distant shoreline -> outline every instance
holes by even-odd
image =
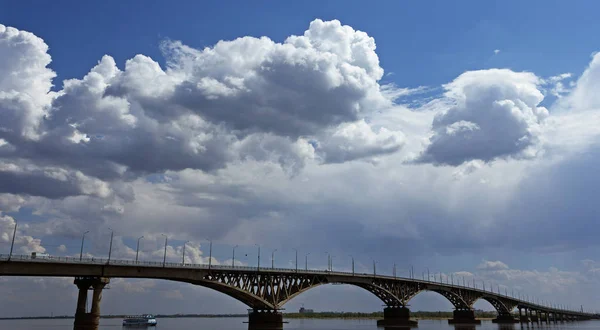
[[[293,319],[378,319],[383,318],[383,312],[363,313],[329,312],[314,312],[312,313],[284,313],[284,318]],[[155,314],[155,318],[238,318],[247,317],[249,314],[159,314]],[[439,320],[452,318],[452,312],[418,312],[411,313],[411,318],[418,320]],[[0,317],[0,320],[33,320],[56,319],[74,319],[74,316],[61,315],[63,316],[42,316],[20,317]],[[496,318],[496,312],[479,312],[475,314],[478,319],[485,320]],[[125,318],[131,315],[126,314],[122,315],[102,315],[101,318],[106,319]]]

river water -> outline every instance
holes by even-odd
[[[157,330],[248,330],[247,325],[243,323],[246,318],[168,318],[158,320]],[[376,320],[352,320],[330,319],[290,319],[288,324],[284,325],[284,330],[385,330],[382,328],[376,328]],[[0,320],[0,330],[40,330],[44,329],[59,330],[72,330],[73,320],[67,319],[63,320]],[[445,320],[420,320],[417,330],[455,330],[500,330],[511,329],[518,330],[522,328],[519,324],[512,326],[500,326],[484,320],[481,325],[468,327],[449,326]],[[600,329],[600,321],[584,321],[550,325],[530,325],[530,329],[547,329],[560,330],[583,329]],[[120,319],[101,319],[100,330],[113,330],[122,328]]]

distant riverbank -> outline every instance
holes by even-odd
[[[297,319],[379,319],[383,318],[383,312],[362,313],[358,312],[313,312],[311,313],[284,313],[284,318]],[[223,318],[246,317],[249,314],[155,314],[156,318]],[[411,313],[411,318],[418,319],[448,319],[453,317],[452,312],[443,311],[433,312],[416,311]],[[0,320],[21,320],[44,319],[73,319],[73,316],[62,315],[64,316],[43,316],[21,317],[0,317]],[[496,312],[489,312],[477,311],[475,314],[478,319],[492,319],[496,317]],[[101,318],[109,319],[116,318],[124,318],[130,315],[103,315]]]

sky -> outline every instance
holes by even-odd
[[[180,262],[185,244],[187,263],[208,263],[208,242],[213,241],[213,264],[257,265],[257,244],[261,247],[261,265],[294,268],[297,249],[299,267],[326,269],[328,255],[332,255],[334,270],[350,270],[352,257],[359,272],[391,273],[395,263],[401,276],[412,267],[419,278],[427,273],[479,283],[577,309],[599,310],[600,278],[598,208],[600,152],[600,53],[594,31],[599,31],[598,2],[438,1],[365,3],[356,1],[283,2],[193,1],[146,2],[0,1],[0,253],[8,254],[16,221],[15,252],[21,254],[44,252],[59,256],[79,256],[82,233],[86,232],[83,255],[101,258],[108,255],[110,235],[114,229],[113,258],[134,259],[140,236],[140,260],[162,260],[167,235],[167,261]],[[244,313],[244,304],[210,289],[167,281],[113,279],[103,298],[102,313]],[[74,313],[77,292],[71,278],[4,278],[0,278],[0,317]],[[362,289],[343,285],[314,288],[286,304],[287,311],[304,307],[327,311],[380,311],[382,302]],[[436,293],[421,293],[410,302],[413,310],[451,310],[451,304]],[[491,310],[491,304],[479,301],[474,307]]]

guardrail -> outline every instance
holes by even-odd
[[[204,264],[177,263],[152,261],[142,261],[96,258],[63,257],[59,256],[53,256],[33,257],[30,255],[12,255],[0,254],[0,261],[29,262],[38,262],[42,263],[47,262],[74,264],[97,265],[126,266],[137,266],[163,268],[198,269],[205,269],[243,271],[276,272],[314,274],[348,276],[353,276],[394,280],[402,280],[453,288],[465,289],[478,292],[486,295],[490,295],[515,301],[520,305],[525,305],[529,307],[555,312],[568,313],[591,316],[596,314],[569,310],[554,307],[535,303],[498,292],[489,291],[467,286],[420,279],[394,276],[363,273],[305,269],[298,269],[263,267],[212,265]]]

